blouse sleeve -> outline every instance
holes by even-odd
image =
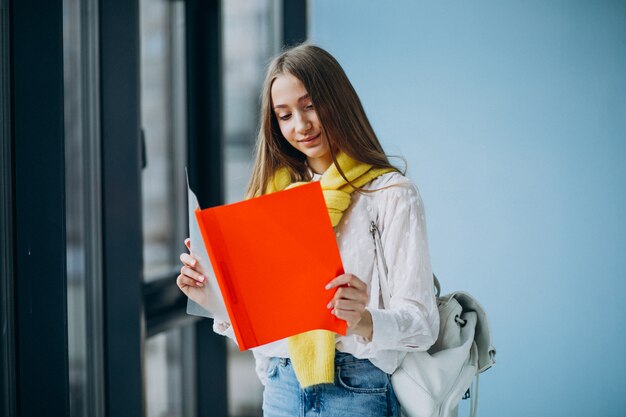
[[[381,191],[384,195],[379,206],[379,215],[378,226],[381,232],[381,240],[388,269],[388,284],[391,298],[390,305],[383,309],[370,309],[373,323],[373,334],[370,348],[376,350],[427,350],[437,339],[439,328],[439,316],[433,286],[432,270],[429,255],[424,211],[421,199],[416,187],[408,181]]]
[[[234,341],[237,345],[237,342],[232,325],[230,323],[216,319],[214,319],[213,326],[213,331],[218,334],[228,337]]]

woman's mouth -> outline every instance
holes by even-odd
[[[321,134],[316,134],[318,135],[311,136],[297,141],[300,143],[306,145],[312,144],[319,138]]]

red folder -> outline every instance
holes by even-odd
[[[346,335],[346,322],[333,316],[326,306],[334,294],[334,290],[325,290],[325,285],[344,271],[333,230],[319,183],[316,182],[278,192],[237,203],[196,211],[196,216],[227,310],[240,349],[244,350],[314,329],[324,329]]]

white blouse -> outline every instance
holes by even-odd
[[[336,336],[336,349],[359,358],[367,358],[376,366],[388,374],[393,373],[409,350],[427,350],[436,340],[439,328],[439,317],[434,292],[423,205],[417,189],[406,176],[393,172],[383,175],[366,185],[363,190],[378,190],[373,192],[363,193],[355,192],[351,194],[352,201],[335,230],[337,240],[345,272],[354,274],[368,285],[370,296],[368,307],[373,320],[373,335],[371,340],[357,335]],[[375,221],[381,233],[381,239],[388,268],[388,278],[391,296],[390,308],[384,309],[381,295],[373,240],[369,230],[371,221]],[[252,349],[256,362],[256,370],[261,382],[265,384],[268,362],[271,357],[289,358],[287,340],[284,339]],[[213,327],[216,332],[234,339],[234,333],[229,323],[221,322],[216,320]]]

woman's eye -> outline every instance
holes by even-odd
[[[309,104],[304,108],[308,110],[309,110],[314,108],[313,104]]]
[[[291,115],[292,114],[288,114],[284,115],[280,115],[279,118],[279,119],[284,121],[289,119]]]

